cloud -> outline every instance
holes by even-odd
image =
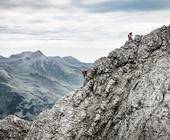
[[[170,9],[170,1],[168,0],[61,0],[63,1],[59,0],[1,0],[0,3],[0,8],[13,8],[20,7],[20,8],[24,7],[36,9],[46,9],[51,8],[66,9],[70,9],[75,8],[84,9],[90,12],[105,12],[124,11],[146,11],[161,10]]]
[[[57,55],[64,56],[71,55],[83,61],[92,62],[100,57],[108,54],[112,50],[123,45],[127,38],[127,34],[131,31],[135,34],[145,34],[152,30],[166,24],[167,26],[170,22],[170,17],[168,8],[163,10],[146,10],[142,9],[136,10],[132,5],[132,3],[140,4],[142,0],[138,2],[133,0],[93,0],[40,0],[35,1],[31,0],[0,0],[0,7],[0,17],[0,55],[8,56],[14,53],[18,53],[24,51],[30,51],[41,50],[47,55]],[[128,5],[124,8],[122,7],[111,6],[113,3],[119,5]],[[162,5],[165,5],[165,0],[162,0]],[[139,5],[143,8],[145,6]],[[132,10],[135,12],[128,12]],[[160,2],[156,4],[159,5]]]
[[[101,3],[89,4],[91,5],[87,4],[88,5],[84,4],[83,7],[92,12],[107,12],[124,11],[148,11],[161,10],[170,9],[170,1],[168,0],[107,0],[109,1],[99,2]]]
[[[135,34],[145,34],[152,30],[161,26],[164,24],[168,25],[170,17],[169,13],[170,11],[141,12],[132,13],[130,14],[125,12],[103,13],[93,13],[93,14],[86,12],[81,11],[77,12],[73,11],[65,11],[54,9],[45,9],[34,12],[34,11],[27,13],[20,12],[20,10],[6,13],[6,16],[0,14],[0,16],[7,17],[1,20],[0,27],[0,54],[7,56],[14,53],[18,53],[24,51],[31,51],[40,50],[44,52],[47,56],[54,55],[64,56],[71,55],[83,61],[92,62],[98,58],[102,56],[106,55],[112,50],[123,45],[127,38],[127,34],[131,31]]]
[[[54,0],[1,0],[0,3],[0,8],[5,8],[3,9],[9,8],[13,8],[24,7],[38,9],[43,9],[51,7],[60,8],[65,8],[70,6],[71,0],[61,0],[63,1],[57,0],[58,1]]]

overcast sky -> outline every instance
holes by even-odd
[[[25,51],[32,51],[41,50],[46,56],[72,56],[86,62],[92,62],[97,59],[108,54],[108,53],[124,44],[127,39],[127,35],[130,31],[134,34],[147,34],[152,30],[161,26],[170,24],[170,0],[0,0],[0,55],[7,56]]]

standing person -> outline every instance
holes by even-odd
[[[87,70],[82,70],[83,77],[86,78],[87,74]]]
[[[134,40],[132,38],[133,36],[131,31],[128,35],[128,40],[130,41]]]

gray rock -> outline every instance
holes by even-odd
[[[170,41],[170,26],[157,29],[145,36],[139,36],[132,41],[127,41],[124,46],[110,53],[108,57],[104,57],[96,61],[91,70],[91,78],[87,79],[84,85],[81,89],[76,91],[71,95],[62,99],[54,105],[52,109],[41,113],[38,117],[32,124],[26,137],[25,140],[113,140],[156,140],[166,140],[170,139],[170,55],[168,52],[168,48]]]
[[[31,123],[27,121],[25,121],[21,119],[20,119],[17,117],[11,115],[2,120],[0,120],[0,140],[23,140],[26,136],[29,130]]]

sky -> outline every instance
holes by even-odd
[[[47,56],[72,56],[84,62],[93,62],[103,56],[107,56],[109,52],[124,45],[125,41],[127,41],[127,34],[133,31],[133,35],[140,34],[144,35],[161,26],[170,24],[170,0],[0,0],[0,55],[8,57],[12,54],[16,54],[25,51],[33,51],[40,50]]]

